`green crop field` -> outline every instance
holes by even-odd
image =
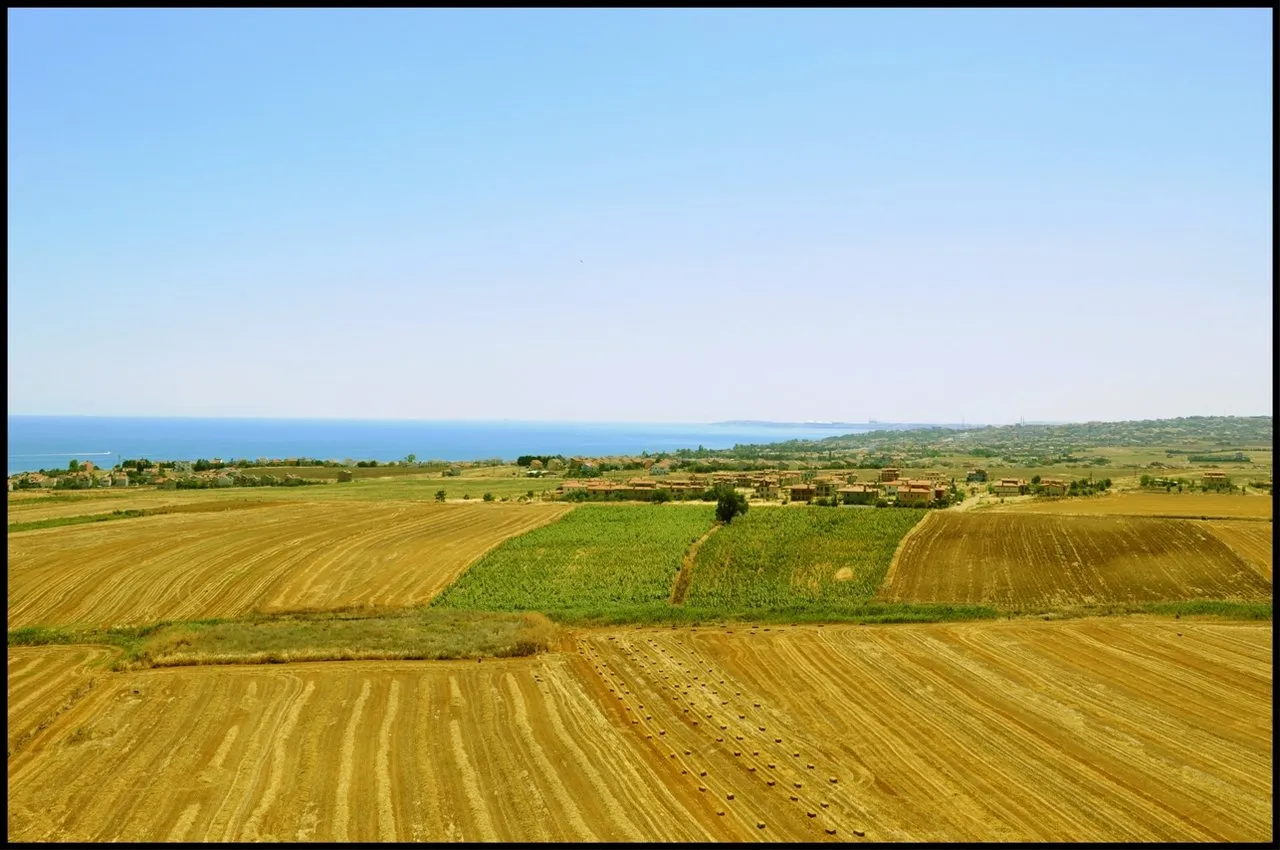
[[[506,541],[476,563],[433,603],[441,607],[491,611],[596,612],[648,606],[665,606],[684,551],[711,527],[714,508],[640,505],[587,505],[578,507],[555,523]]]
[[[866,602],[875,594],[883,580],[899,541],[927,512],[913,509],[836,509],[815,507],[799,509],[769,509],[752,511],[713,534],[698,550],[686,603],[691,607],[726,610],[779,609],[809,606],[851,605]]]

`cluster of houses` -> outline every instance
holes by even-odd
[[[659,483],[655,478],[634,478],[624,481],[602,479],[562,481],[557,488],[556,497],[563,497],[578,493],[604,498],[652,500],[655,492],[662,490],[674,498],[696,497],[711,488],[725,485],[748,491],[759,500],[775,500],[784,495],[790,502],[810,502],[816,499],[836,499],[845,504],[872,504],[882,499],[904,505],[926,505],[937,500],[946,500],[950,488],[938,472],[930,472],[921,480],[902,479],[897,468],[880,469],[877,481],[860,483],[856,473],[820,475],[805,481],[802,472],[781,470],[746,472],[716,472],[706,476],[692,475]]]
[[[99,470],[92,461],[83,461],[75,472],[69,471],[56,476],[49,476],[39,472],[25,472],[8,477],[8,490],[36,488],[53,488],[59,486],[77,488],[102,487],[130,487],[127,471],[122,469],[107,471]],[[192,463],[188,461],[177,461],[172,469],[161,469],[157,464],[140,470],[138,479],[141,483],[161,486],[176,479],[191,477],[209,480],[216,485],[229,486],[238,470],[232,467],[194,472]]]

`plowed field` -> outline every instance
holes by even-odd
[[[1273,539],[1271,523],[1244,521],[1219,521],[1196,522],[1197,526],[1210,532],[1260,572],[1269,582],[1272,578],[1273,556],[1272,543]]]
[[[1189,521],[1130,517],[1049,516],[1032,514],[936,512],[924,521],[906,541],[888,575],[880,597],[892,601],[968,603],[989,603],[1010,607],[1186,600],[1193,599],[1265,600],[1271,597],[1271,584],[1216,537]]]
[[[1202,518],[1240,518],[1244,517],[1271,518],[1273,506],[1271,498],[1257,495],[1234,495],[1214,493],[1166,493],[1158,492],[1122,492],[1094,497],[1057,499],[1035,499],[984,508],[983,512],[1044,513],[1063,515],[1115,515]]]
[[[504,539],[555,519],[568,509],[560,505],[432,505],[416,503],[301,503],[214,513],[173,514],[11,534],[8,538],[8,629],[32,625],[113,625],[237,615],[252,610],[272,611],[368,604],[401,606],[426,603],[472,561]]]
[[[942,625],[636,630],[584,633],[561,654],[487,662],[362,662],[227,668],[187,668],[111,674],[9,762],[9,840],[539,840],[1266,841],[1271,838],[1271,626],[1127,619]]]

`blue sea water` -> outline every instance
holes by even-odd
[[[695,449],[700,445],[710,449],[732,448],[735,444],[775,442],[796,438],[818,439],[858,429],[815,426],[782,427],[745,424],[633,423],[571,423],[503,421],[426,421],[380,420],[8,416],[8,474],[45,468],[65,467],[72,458],[110,466],[127,457],[172,460],[299,457],[389,461],[415,454],[418,460],[474,460],[497,457],[510,461],[523,454],[553,454],[595,456]]]

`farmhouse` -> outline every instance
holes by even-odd
[[[1203,475],[1203,482],[1205,485],[1224,484],[1228,482],[1228,477],[1226,473],[1222,472],[1205,472]]]
[[[966,483],[979,482],[986,482],[988,479],[988,474],[985,469],[975,468],[976,469],[971,469],[966,472]]]
[[[999,496],[1016,496],[1024,493],[1027,485],[1025,481],[1015,478],[1001,478],[993,487],[994,493]]]
[[[864,504],[873,503],[879,496],[879,489],[869,484],[852,484],[839,488],[837,492],[844,504]]]
[[[1063,496],[1067,494],[1069,487],[1068,483],[1060,479],[1045,478],[1041,480],[1040,484],[1043,495],[1050,496]]]
[[[933,488],[931,483],[927,481],[901,481],[898,488],[896,500],[899,504],[910,505],[927,505],[933,497]]]
[[[791,501],[808,502],[814,498],[816,494],[816,488],[809,484],[800,483],[790,485],[788,488]]]
[[[894,467],[886,467],[880,470],[879,478],[881,482],[893,482],[898,480],[899,476],[899,469]]]
[[[763,499],[775,499],[778,495],[778,479],[770,477],[766,477],[758,480],[755,484],[754,491],[756,496]]]
[[[815,479],[812,483],[817,497],[824,498],[830,498],[834,496],[836,492],[838,483],[835,478],[825,477]]]
[[[349,482],[353,480],[353,473],[347,469],[340,469],[337,474],[337,482]]]

